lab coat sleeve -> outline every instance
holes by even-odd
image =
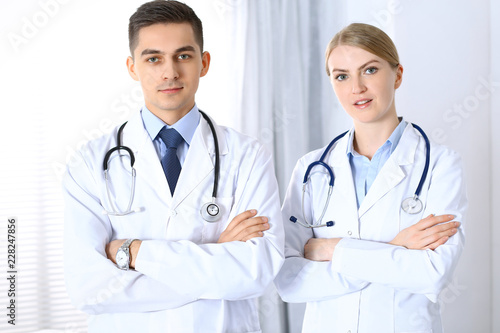
[[[92,193],[97,193],[97,186],[88,166],[81,155],[74,162],[75,166],[68,168],[63,180],[63,193],[65,201],[65,229],[64,244],[65,278],[67,291],[73,304],[81,310],[90,314],[156,311],[180,306],[192,302],[193,298],[174,287],[170,287],[133,270],[127,271],[120,270],[106,257],[105,246],[111,239],[112,232],[110,223],[107,215],[102,214],[103,209],[98,198]]]
[[[333,271],[343,275],[360,279],[373,283],[381,284],[392,288],[412,293],[425,294],[432,302],[437,302],[439,292],[452,280],[452,275],[464,247],[464,228],[467,203],[465,181],[460,157],[454,152],[448,150],[444,153],[439,155],[439,159],[432,170],[424,212],[422,216],[448,214],[456,215],[455,221],[461,222],[458,232],[443,245],[439,246],[436,250],[412,250],[384,243],[352,239],[344,239],[339,242],[334,252],[332,260],[333,266]]]
[[[309,239],[314,237],[312,230],[289,220],[292,215],[304,222],[301,211],[301,202],[303,178],[307,166],[302,158],[297,164],[293,172],[282,209],[283,218],[285,229],[285,262],[275,281],[276,286],[280,295],[284,301],[294,303],[326,300],[361,290],[366,287],[369,283],[363,280],[341,274],[332,269],[332,262],[322,262],[312,261],[304,258],[304,246]],[[306,192],[304,205],[309,222],[312,219],[310,197]]]
[[[279,194],[271,155],[260,144],[247,149],[244,160],[231,162],[239,164],[238,180],[229,219],[248,209],[256,209],[259,216],[265,216],[269,218],[270,229],[264,232],[264,236],[251,239],[245,242],[236,241],[219,244],[196,244],[187,240],[176,241],[158,240],[146,240],[142,242],[136,261],[136,270],[191,298],[202,299],[240,300],[261,296],[278,272],[284,260],[284,239],[279,200]]]

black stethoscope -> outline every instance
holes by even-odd
[[[127,122],[125,123],[121,125],[117,133],[117,145],[109,150],[104,156],[103,167],[107,194],[111,207],[111,211],[104,209],[103,213],[108,215],[119,216],[124,216],[133,213],[142,211],[142,208],[131,209],[135,191],[136,170],[133,166],[135,162],[135,157],[132,151],[129,147],[121,145],[121,140],[122,132]],[[129,202],[125,211],[119,211],[113,204],[109,188],[108,169],[108,162],[112,153],[121,150],[126,151],[130,157],[131,173],[131,189]],[[208,222],[215,222],[219,220],[222,214],[222,209],[216,202],[218,183],[220,172],[219,149],[218,140],[214,126],[211,120],[203,111],[199,110],[201,114],[208,123],[212,133],[215,149],[215,157],[214,180],[212,196],[212,201],[205,204],[201,208],[200,213],[204,220]]]
[[[302,213],[305,223],[299,220],[294,216],[289,217],[291,222],[300,224],[302,226],[308,228],[331,227],[336,223],[333,221],[329,221],[325,223],[321,223],[327,209],[333,189],[334,181],[334,175],[330,166],[323,161],[336,142],[348,133],[347,131],[334,138],[328,145],[318,161],[312,162],[308,167],[304,176],[303,183],[301,205]],[[324,167],[328,172],[330,178],[327,198],[322,212],[317,224],[313,224],[308,221],[305,214],[304,205],[304,197],[306,186],[309,180],[311,170],[317,165]],[[419,198],[424,182],[427,176],[430,159],[430,142],[424,131],[418,126],[412,123],[413,127],[418,130],[424,139],[426,147],[426,159],[424,168],[418,185],[414,195],[403,200],[401,207],[407,214],[416,214],[422,211],[423,207],[422,201]]]

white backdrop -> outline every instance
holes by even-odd
[[[277,174],[283,194],[296,159],[308,151],[324,145],[337,133],[350,126],[348,119],[339,108],[323,69],[323,53],[327,42],[339,28],[353,21],[372,23],[384,29],[396,42],[405,71],[403,84],[397,94],[397,109],[400,114],[424,128],[431,138],[460,152],[465,162],[470,205],[466,230],[466,248],[452,283],[441,296],[447,332],[500,332],[500,240],[499,213],[494,209],[500,205],[499,148],[500,56],[500,3],[495,0],[465,1],[355,0],[345,1],[253,0],[187,0],[204,22],[206,47],[212,54],[212,65],[208,76],[201,80],[197,103],[220,123],[233,126],[262,140],[275,152]],[[143,1],[24,0],[20,2],[0,0],[0,67],[1,79],[0,165],[0,305],[6,304],[6,221],[11,215],[19,218],[19,300],[17,332],[30,332],[44,327],[84,332],[77,323],[82,317],[62,308],[65,299],[63,285],[53,282],[60,277],[61,205],[59,190],[61,173],[75,150],[84,142],[107,132],[141,107],[141,89],[128,76],[125,65],[128,53],[127,30],[128,18]],[[284,308],[273,294],[262,302],[265,332],[299,332],[301,306]],[[0,311],[0,331],[7,327],[4,313]],[[49,306],[47,300],[56,296],[62,300]]]

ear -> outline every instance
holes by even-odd
[[[399,88],[402,82],[403,72],[403,66],[399,64],[396,70],[396,78],[394,88],[397,89]]]
[[[200,75],[200,77],[202,77],[206,75],[208,71],[210,64],[211,57],[209,52],[205,51],[202,55],[202,69]]]
[[[129,74],[135,81],[139,81],[139,77],[137,73],[135,71],[135,66],[133,58],[129,56],[126,61],[126,63]]]

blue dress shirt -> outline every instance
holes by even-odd
[[[376,177],[392,153],[396,148],[407,124],[402,118],[399,124],[388,139],[376,152],[371,160],[355,151],[353,147],[354,131],[352,131],[348,141],[347,151],[354,181],[358,207],[359,208]]]
[[[164,123],[161,119],[156,116],[145,106],[141,109],[141,114],[144,126],[150,137],[153,142],[160,161],[166,152],[166,147],[165,145],[158,135],[161,129],[165,126],[168,128],[173,128],[179,132],[185,141],[177,148],[177,155],[182,166],[186,157],[192,139],[200,120],[200,114],[196,105],[184,116],[184,117],[171,126]]]

